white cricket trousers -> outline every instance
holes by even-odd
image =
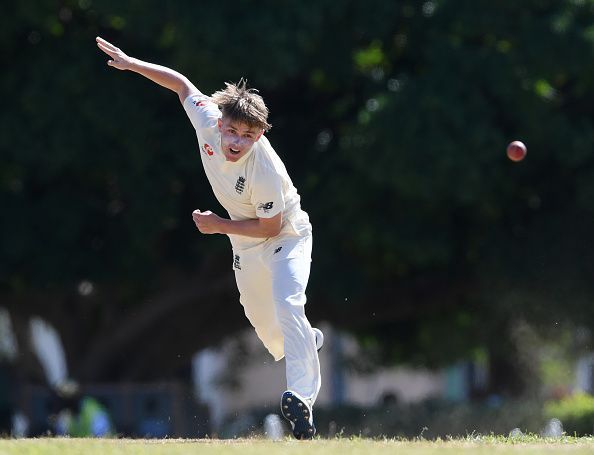
[[[249,320],[263,344],[277,361],[285,357],[287,388],[314,403],[316,399],[321,385],[320,368],[314,333],[305,313],[306,291],[311,265],[312,235],[302,237],[292,236],[274,237],[255,247],[240,251],[234,251],[234,261],[233,266],[240,295],[240,301]]]

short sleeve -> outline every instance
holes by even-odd
[[[285,203],[283,193],[283,188],[281,176],[272,170],[256,178],[251,197],[251,201],[256,210],[256,215],[260,218],[271,218],[282,212],[285,208]]]
[[[221,113],[218,107],[208,96],[201,94],[195,94],[187,97],[184,101],[183,106],[192,124],[196,130],[212,127],[216,125],[217,120],[221,117]]]

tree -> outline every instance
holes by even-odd
[[[218,209],[195,155],[197,145],[190,126],[174,96],[135,75],[110,73],[94,46],[94,36],[102,34],[133,55],[179,69],[208,94],[230,80],[247,77],[268,102],[274,127],[269,135],[297,185],[314,224],[315,242],[308,314],[356,332],[388,360],[421,362],[437,365],[485,347],[496,361],[510,352],[498,350],[500,335],[513,330],[514,317],[546,325],[560,317],[591,325],[594,317],[589,305],[592,249],[588,241],[591,230],[593,65],[592,1],[570,3],[533,1],[507,5],[479,2],[341,2],[312,2],[234,2],[230,4],[183,2],[40,2],[33,8],[13,4],[2,20],[2,51],[13,68],[0,76],[5,107],[1,114],[0,201],[5,212],[1,241],[0,291],[14,318],[22,322],[34,314],[48,319],[61,331],[74,375],[83,380],[148,379],[173,375],[197,349],[247,324],[236,302],[226,239],[196,235],[189,215],[194,208]],[[515,138],[528,143],[528,158],[518,165],[505,160],[505,145]],[[519,390],[514,384],[502,384],[500,389]]]

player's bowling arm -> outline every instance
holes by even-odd
[[[233,234],[259,238],[264,238],[275,237],[280,233],[282,224],[282,212],[270,218],[261,218],[246,220],[235,220],[223,219],[223,234]]]
[[[201,93],[184,75],[170,68],[163,66],[143,61],[129,56],[119,48],[99,37],[96,38],[97,46],[113,59],[107,62],[109,66],[122,70],[127,70],[135,72],[162,86],[176,92],[182,103],[189,95]]]
[[[192,215],[194,221],[200,232],[207,234],[212,234],[216,233],[225,234],[232,234],[258,238],[266,238],[273,237],[279,234],[282,226],[282,212],[270,218],[262,218],[243,220],[233,220],[222,218],[209,211],[202,212],[196,209]]]

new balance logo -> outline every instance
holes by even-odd
[[[233,268],[237,270],[241,270],[240,261],[240,256],[238,255],[234,255]]]
[[[281,246],[277,248],[276,248],[273,253],[274,254],[275,254],[281,251],[282,250],[282,246]]]
[[[241,176],[239,176],[236,183],[235,188],[235,189],[238,194],[242,194],[245,188],[245,178]]]
[[[262,210],[266,213],[268,213],[273,207],[273,202],[266,202],[268,203],[263,203],[259,204],[257,208],[258,210]]]

